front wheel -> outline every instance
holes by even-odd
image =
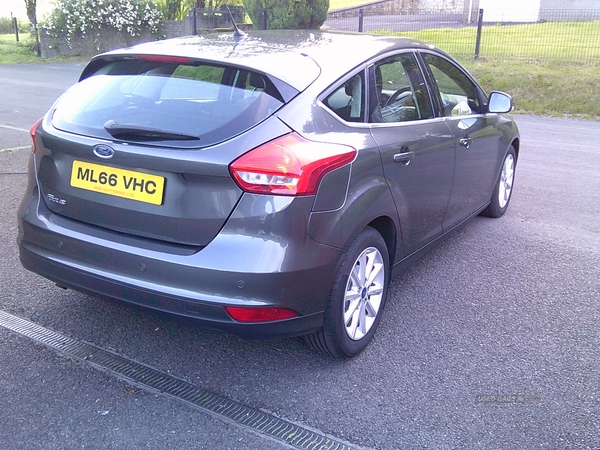
[[[323,328],[303,338],[310,346],[338,358],[351,358],[364,350],[372,338],[381,319],[381,315],[385,304],[390,273],[390,263],[386,244],[380,234],[374,228],[366,228],[358,237],[350,248],[336,277],[325,312]]]
[[[511,196],[513,187],[516,164],[516,153],[514,148],[511,146],[505,157],[497,183],[493,192],[491,202],[485,210],[481,214],[488,217],[499,218],[507,211]]]

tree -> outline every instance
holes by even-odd
[[[39,38],[36,10],[37,8],[37,0],[24,0],[26,8],[27,15],[30,23],[30,31],[33,36],[34,34],[35,40],[36,50],[37,56],[41,56],[41,50]]]
[[[262,18],[263,10],[266,14],[266,21],[267,29],[319,29],[326,19],[329,6],[329,0],[243,0],[243,4],[255,27],[260,28],[263,20]]]
[[[156,5],[161,12],[163,20],[184,20],[188,15],[191,9],[195,7],[200,10],[218,10],[223,8],[227,4],[231,6],[233,5],[237,6],[242,4],[242,0],[155,0]]]
[[[188,14],[191,8],[195,6],[197,0],[156,0],[156,4],[159,10],[161,11],[163,20],[183,20]]]
[[[205,10],[224,10],[226,6],[233,7],[242,7],[244,1],[240,0],[191,0],[195,1],[195,5],[198,9]]]
[[[37,0],[24,0],[26,8],[27,15],[31,26],[33,28],[35,27],[37,30],[37,19],[36,14]]]

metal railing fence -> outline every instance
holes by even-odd
[[[193,7],[188,14],[191,21],[192,34],[196,34],[200,30],[208,30],[231,27],[231,20],[229,14],[230,12],[237,25],[246,23],[249,19],[243,7],[239,6],[231,6],[228,11],[222,8],[217,10],[205,9]]]
[[[462,60],[472,59],[530,61],[564,61],[586,64],[600,64],[600,10],[504,10],[500,9],[467,11],[463,13],[423,12],[416,13],[395,8],[397,2],[381,0],[364,6],[329,12],[322,29],[403,36],[431,43]],[[195,8],[190,12],[193,34],[200,30],[219,28],[227,28],[231,26],[229,15],[225,10],[202,10]],[[236,7],[231,11],[237,24],[246,28],[267,29],[267,14],[262,14],[261,23],[252,25],[242,7]]]
[[[481,58],[486,60],[553,61],[564,61],[595,64],[600,62],[600,10],[553,10],[525,11],[518,14],[513,10],[507,11],[498,10],[461,13],[442,13],[436,12],[412,14],[400,11],[386,10],[380,6],[376,12],[358,8],[330,12],[324,25],[326,29],[404,36],[429,42],[461,59]]]

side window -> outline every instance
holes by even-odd
[[[324,100],[324,104],[336,114],[345,121],[356,122],[363,122],[365,115],[365,92],[364,71],[347,80],[342,86],[339,87]]]
[[[426,119],[432,117],[432,109],[426,86],[421,72],[412,53],[393,56],[378,62],[374,65],[374,69],[376,101],[372,102],[371,122],[399,122]]]
[[[443,115],[447,117],[465,115],[480,114],[482,110],[476,85],[457,67],[447,60],[437,56],[429,54],[424,54],[423,57],[428,65],[437,85],[441,99],[443,110]]]

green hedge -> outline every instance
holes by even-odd
[[[261,28],[263,23],[262,14],[266,10],[266,19],[267,29],[319,29],[326,19],[329,6],[329,0],[243,0],[244,7],[251,19],[255,28]]]

